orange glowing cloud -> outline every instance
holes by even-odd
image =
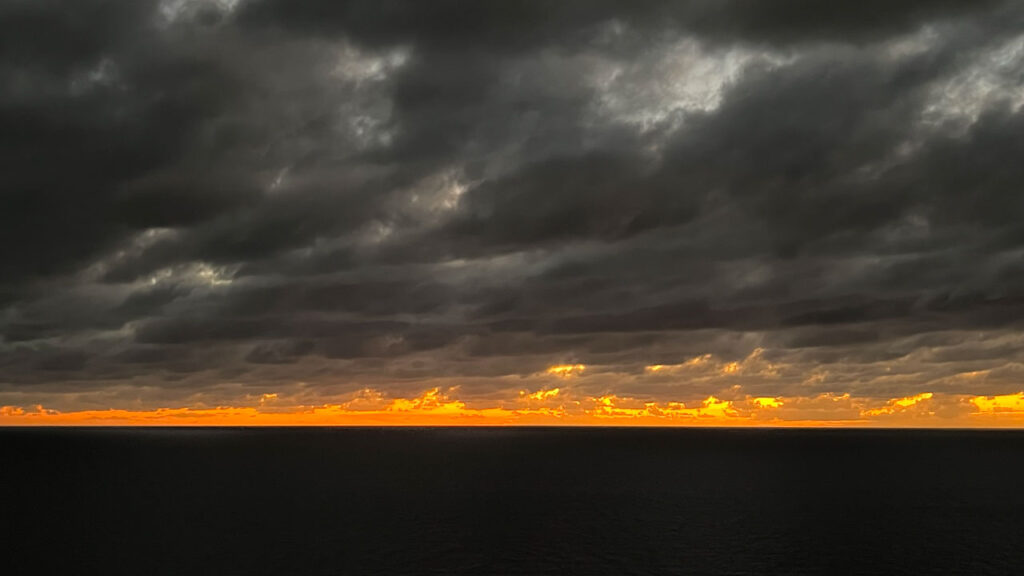
[[[772,377],[777,375],[779,368],[763,358],[764,349],[756,347],[748,356],[740,360],[726,362],[709,353],[693,357],[677,364],[655,364],[644,366],[644,372],[648,375],[664,375],[701,374],[728,377],[742,375],[758,375],[764,377]]]
[[[776,398],[772,397],[757,397],[750,400],[760,408],[777,408],[783,405],[783,402]]]
[[[739,371],[741,367],[738,362],[730,362],[722,367],[722,372],[726,374],[731,374],[735,373]]]
[[[1016,394],[986,397],[982,396],[975,397],[971,399],[971,403],[975,405],[981,413],[1024,414],[1024,391]]]
[[[897,414],[907,412],[912,408],[916,406],[921,406],[925,404],[934,397],[934,393],[926,392],[912,396],[900,398],[890,399],[885,406],[873,409],[864,410],[862,415],[869,416],[877,416]]]
[[[812,397],[738,396],[731,387],[726,398],[711,395],[696,403],[658,402],[609,394],[597,397],[574,397],[571,390],[556,388],[520,392],[517,399],[474,407],[451,395],[458,390],[433,387],[411,398],[388,398],[377,390],[364,390],[339,403],[314,406],[287,406],[287,399],[271,392],[254,398],[251,406],[186,407],[131,410],[124,409],[59,411],[38,406],[0,406],[0,425],[257,426],[477,426],[529,425],[608,426],[881,426],[956,427],[973,426],[996,427],[1024,425],[1024,393],[990,396],[943,395],[926,392],[907,397],[879,399],[826,394]]]
[[[576,376],[582,374],[586,368],[586,366],[582,364],[574,364],[558,365],[548,367],[545,373],[552,375],[565,378],[565,377]]]
[[[530,394],[526,391],[520,391],[520,397],[530,400],[543,401],[558,397],[560,392],[560,388],[554,388],[547,390],[539,390]]]
[[[712,354],[705,354],[697,356],[678,364],[663,365],[663,364],[649,365],[645,367],[645,372],[654,374],[663,373],[673,373],[678,371],[702,366],[712,361]]]

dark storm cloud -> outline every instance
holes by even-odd
[[[322,391],[375,386],[416,391],[411,379],[466,378],[466,395],[512,391],[494,377],[531,374],[557,362],[586,363],[593,373],[643,374],[644,365],[680,363],[707,353],[727,361],[776,362],[777,380],[747,378],[741,385],[764,391],[912,393],[929,381],[955,392],[958,372],[994,369],[985,382],[961,381],[964,391],[1005,392],[1024,347],[1017,335],[1024,297],[1022,202],[1024,11],[1012,2],[647,2],[371,2],[186,0],[82,2],[11,1],[0,7],[0,367],[0,393],[138,386],[140,397],[165,399],[232,382],[249,387],[301,381]],[[640,395],[713,393],[721,383],[631,380],[628,391]],[[810,388],[804,381],[823,366],[830,372]],[[580,387],[606,394],[601,378]]]
[[[423,45],[458,49],[466,47],[529,51],[539,45],[564,42],[573,47],[586,41],[585,29],[614,19],[641,27],[668,26],[716,38],[788,42],[819,39],[882,37],[917,27],[922,21],[953,17],[990,8],[999,2],[962,3],[951,0],[928,0],[893,3],[876,0],[841,6],[826,6],[812,0],[784,0],[768,4],[746,0],[702,0],[672,3],[644,0],[626,3],[613,1],[569,2],[523,0],[497,3],[477,3],[460,0],[446,0],[427,4],[406,1],[354,2],[257,0],[242,6],[241,19],[246,23],[330,34],[342,32],[374,45],[413,41]]]

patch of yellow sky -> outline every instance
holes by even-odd
[[[569,381],[563,386],[519,391],[518,397],[486,407],[472,407],[454,396],[459,389],[433,387],[414,397],[387,398],[381,391],[365,389],[343,403],[314,406],[290,406],[276,393],[261,394],[251,406],[184,407],[137,410],[108,409],[104,410],[58,411],[42,407],[0,406],[0,425],[230,425],[271,426],[306,425],[413,426],[445,425],[468,426],[480,425],[661,426],[819,426],[1024,427],[1024,392],[995,396],[974,396],[925,392],[898,398],[853,398],[850,394],[782,397],[742,395],[740,386],[730,387],[726,399],[711,395],[699,403],[665,402],[608,394],[593,396],[576,393]],[[542,375],[564,380],[582,376],[588,367],[581,363],[549,366]],[[708,354],[674,365],[649,365],[644,369],[647,374],[671,373],[682,368],[707,365],[713,360]],[[734,374],[760,355],[756,352],[742,362],[721,363],[714,369],[723,374]]]

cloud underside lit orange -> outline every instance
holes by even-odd
[[[472,407],[435,387],[414,398],[385,399],[381,394],[367,389],[348,402],[315,406],[277,406],[277,395],[267,394],[257,406],[184,407],[137,410],[116,409],[60,411],[40,407],[0,406],[0,426],[430,426],[727,426],[804,427],[867,427],[978,428],[1024,427],[1024,392],[998,396],[941,395],[927,392],[903,398],[875,399],[826,394],[812,397],[747,397],[720,399],[713,396],[691,406],[677,402],[646,402],[612,395],[571,400],[557,389],[521,393],[515,404],[490,407]]]

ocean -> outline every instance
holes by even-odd
[[[1024,574],[1024,432],[984,431],[516,428],[236,428],[138,429],[0,429],[0,570],[1,574],[206,575],[362,575],[389,574],[600,575],[665,574],[706,575],[939,575]]]

